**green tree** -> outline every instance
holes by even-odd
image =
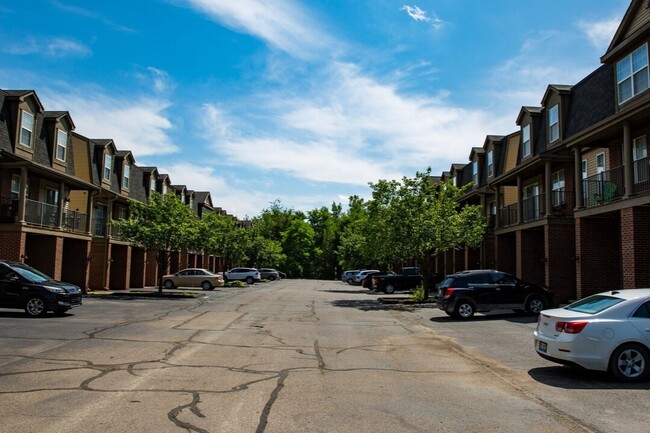
[[[315,246],[314,241],[314,230],[307,222],[299,220],[294,220],[286,231],[282,235],[282,247],[286,257],[284,266],[288,275],[296,277],[302,277],[315,276],[312,272],[313,268],[312,257],[321,253]]]
[[[199,222],[201,243],[198,247],[207,253],[215,255],[223,259],[225,268],[228,269],[238,264],[246,263],[248,260],[247,250],[249,249],[250,239],[245,229],[238,226],[237,222],[232,217],[214,213],[207,213]]]
[[[431,257],[451,249],[466,246],[475,247],[479,245],[484,235],[487,223],[478,205],[460,205],[459,201],[468,187],[458,188],[450,181],[439,183],[431,182],[430,169],[423,173],[417,173],[414,178],[404,177],[401,182],[380,180],[377,184],[370,184],[373,191],[373,203],[368,206],[376,212],[370,212],[374,222],[368,225],[377,230],[382,230],[381,234],[385,248],[378,250],[382,260],[405,261],[414,260],[422,266],[425,295],[429,296],[429,282],[432,274]]]
[[[191,208],[181,202],[179,198],[172,194],[164,195],[153,193],[147,204],[134,200],[129,201],[130,215],[128,219],[121,220],[116,223],[120,228],[120,235],[129,240],[132,244],[141,246],[148,251],[156,254],[158,267],[157,271],[158,291],[162,292],[162,278],[170,263],[171,251],[180,251],[194,247],[196,244],[199,231],[197,220]]]

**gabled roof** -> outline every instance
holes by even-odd
[[[572,85],[567,85],[549,84],[542,99],[541,104],[545,106],[544,101],[546,101],[549,96],[550,93],[557,93],[561,95],[564,94],[570,94],[571,92]]]
[[[9,99],[16,99],[23,100],[27,97],[32,96],[37,103],[41,112],[43,112],[44,108],[39,98],[34,90],[5,90],[6,93]]]
[[[65,118],[69,122],[70,126],[70,130],[74,130],[76,128],[74,123],[68,111],[44,111],[44,117],[47,118],[51,118],[60,121]]]
[[[483,154],[485,153],[485,149],[482,147],[472,147],[472,148],[469,155],[469,159],[470,161],[474,159],[474,155],[476,154],[477,155]]]
[[[602,63],[608,63],[612,58],[620,54],[629,44],[633,44],[639,42],[644,33],[650,30],[650,19],[643,22],[637,22],[637,17],[642,8],[650,9],[650,3],[646,0],[632,0],[606,52],[600,59]]]
[[[523,106],[522,107],[516,120],[516,124],[521,126],[523,115],[527,113],[531,115],[538,115],[542,113],[543,109],[543,107]]]

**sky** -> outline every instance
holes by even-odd
[[[112,138],[119,150],[131,150],[138,166],[155,166],[170,177],[173,184],[211,193],[213,204],[242,219],[256,216],[278,199],[285,208],[306,211],[335,203],[347,204],[350,196],[370,197],[370,182],[414,176],[430,167],[434,176],[450,169],[452,163],[468,163],[471,148],[482,146],[487,135],[516,132],[516,118],[522,106],[539,106],[548,84],[576,84],[598,66],[631,0],[553,0],[522,2],[518,0],[135,0],[88,1],[80,0],[0,0],[0,89],[35,89],[46,110],[68,110],[79,134],[92,138]]]

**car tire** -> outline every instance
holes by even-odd
[[[469,319],[473,316],[475,312],[475,308],[473,303],[467,300],[459,300],[456,304],[453,314],[454,317],[465,320]]]
[[[269,276],[268,280],[269,279],[271,281],[275,281],[276,279],[276,277],[274,276]]]
[[[201,288],[205,291],[213,290],[213,288],[212,284],[208,281],[203,281],[201,285]]]
[[[391,284],[387,284],[384,288],[384,293],[389,294],[391,294],[395,292],[395,287]]]
[[[353,283],[353,279],[352,278],[348,278],[350,279],[347,279],[347,284],[351,284],[350,285]]]
[[[254,284],[255,281],[254,278],[249,276],[250,277],[246,277],[246,283],[250,285],[253,284]]]
[[[164,288],[167,289],[173,289],[175,286],[173,282],[174,281],[169,280],[165,280],[163,284]]]
[[[648,375],[650,356],[647,350],[641,345],[630,343],[619,346],[612,354],[609,365],[611,374],[618,380],[622,382],[638,382],[644,380]]]
[[[534,314],[538,314],[546,308],[546,303],[545,299],[541,296],[537,295],[530,295],[526,302],[525,309],[526,313]]]
[[[25,304],[25,311],[29,317],[43,317],[47,312],[47,310],[44,299],[39,296],[33,296],[28,298]]]

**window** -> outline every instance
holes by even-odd
[[[493,151],[491,150],[487,152],[487,159],[488,173],[488,177],[492,177],[494,174],[493,155]]]
[[[522,130],[523,157],[527,157],[527,156],[531,155],[531,151],[530,130],[530,125],[525,125]]]
[[[123,181],[123,188],[125,189],[129,189],[130,173],[130,164],[129,166],[128,164],[124,166]]]
[[[552,206],[560,206],[566,203],[565,190],[565,181],[564,170],[560,170],[552,174]]]
[[[549,111],[548,117],[549,129],[549,142],[553,142],[559,139],[559,122],[558,109],[558,105],[554,105]]]
[[[478,178],[478,163],[477,161],[473,161],[472,164],[473,182],[474,186],[478,186],[479,183]]]
[[[34,117],[31,113],[21,110],[21,125],[20,140],[20,144],[31,147],[32,143],[32,138],[34,127]]]
[[[56,157],[59,161],[66,161],[66,156],[68,137],[67,132],[57,129]]]
[[[154,192],[156,191],[156,180],[152,174],[150,181],[149,190],[150,195]]]
[[[605,153],[601,153],[596,156],[596,173],[599,174],[604,172],[605,170]]]
[[[14,200],[19,200],[20,196],[20,176],[16,175],[12,175],[11,186],[11,199]]]
[[[106,232],[106,220],[108,213],[108,207],[102,204],[98,204],[95,209],[95,212],[93,224],[93,235],[98,236],[105,236]]]
[[[588,193],[588,181],[586,180],[588,172],[588,164],[587,160],[582,160],[581,167],[582,171],[581,169],[582,175],[581,173],[583,193],[584,194]]]
[[[162,189],[162,194],[165,195],[166,195],[168,191],[167,184],[163,182]]]
[[[637,318],[641,318],[650,319],[650,302],[645,302],[645,303],[641,305],[633,315],[633,317]]]
[[[523,207],[524,221],[529,221],[537,219],[541,216],[540,208],[539,185],[536,183],[528,186],[524,188]]]
[[[104,162],[103,175],[103,179],[106,181],[110,181],[112,169],[112,165],[113,161],[112,155],[108,154],[105,154]]]
[[[649,77],[648,66],[647,44],[645,44],[617,63],[616,67],[617,73],[618,93],[619,105],[648,88]]]
[[[648,170],[647,153],[646,138],[644,135],[633,140],[634,176],[635,183],[647,182],[648,178]]]

